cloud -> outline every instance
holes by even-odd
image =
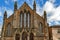
[[[56,10],[52,13],[55,13],[50,17],[50,21],[52,19],[58,21],[60,20],[59,17],[60,19],[60,6],[54,9]]]
[[[8,11],[7,9],[7,17],[11,16],[13,14],[13,10],[9,9]]]
[[[29,2],[31,1],[29,0],[25,0]]]
[[[1,7],[0,8],[0,16],[2,16]]]
[[[8,4],[9,4],[8,0],[5,0],[5,3]]]
[[[54,22],[54,25],[58,24],[59,26],[60,22],[59,24],[60,18],[59,20],[60,16],[60,6],[56,7],[55,7],[54,3],[53,3],[49,1],[48,0],[45,4],[43,9],[46,10],[48,17],[47,15],[48,21],[48,22],[51,26]],[[49,15],[50,15],[50,16],[49,17]]]
[[[46,10],[48,12],[53,12],[54,10],[54,4],[50,3],[52,2],[47,1],[44,6],[44,10]]]
[[[0,12],[0,16],[2,16],[2,12]]]
[[[2,27],[2,22],[0,22],[0,31]]]
[[[14,2],[19,0],[12,0]]]
[[[8,17],[13,14],[13,10],[9,8],[6,7],[2,7],[2,10],[7,11],[7,17]]]
[[[36,11],[41,17],[43,14],[43,8],[40,7],[38,3],[36,7]]]
[[[48,0],[53,3],[57,1],[55,0]]]
[[[44,1],[45,0],[40,0],[38,1],[42,3],[42,6]]]

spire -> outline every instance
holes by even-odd
[[[4,17],[4,21],[7,17],[7,12],[5,10]]]
[[[34,0],[33,9],[36,13],[36,4],[35,0]]]
[[[47,15],[45,10],[44,12],[44,18],[46,22],[47,20]]]
[[[17,1],[15,1],[14,6],[14,11],[18,10],[17,9]]]

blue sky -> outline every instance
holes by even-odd
[[[37,4],[36,9],[38,11],[36,11],[39,15],[43,16],[43,11],[45,10],[47,13],[47,22],[48,22],[50,26],[55,25],[60,25],[60,1],[58,0],[36,0],[36,6]],[[18,10],[22,5],[25,1],[33,10],[33,1],[35,0],[0,0],[0,30],[2,28],[3,22],[3,18],[4,12],[6,9],[8,17],[11,15],[12,15],[14,8],[14,2],[17,1],[18,5]]]

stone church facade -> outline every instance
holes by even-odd
[[[32,10],[26,2],[24,2],[24,3],[18,10],[17,7],[17,2],[15,2],[14,7],[14,12],[11,16],[7,18],[7,12],[5,11],[4,15],[3,24],[1,36],[1,40],[49,40],[49,32],[48,28],[49,26],[47,22],[46,11],[44,11],[44,16],[42,17],[36,13],[36,2],[34,0],[33,8]]]

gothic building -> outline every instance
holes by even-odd
[[[17,7],[17,2],[15,2],[14,7],[14,12],[11,16],[7,18],[7,11],[5,11],[4,15],[3,24],[1,36],[1,40],[49,40],[49,32],[48,28],[49,26],[47,22],[47,18],[46,15],[47,15],[45,10],[44,12],[44,16],[42,17],[36,13],[36,4],[35,0],[33,4],[33,8],[32,10],[26,2],[24,2],[24,3],[18,10]]]

